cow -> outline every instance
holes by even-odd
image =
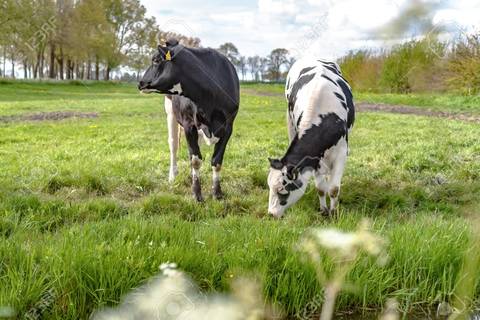
[[[240,100],[239,95],[239,78],[233,65],[226,57],[213,49],[207,48],[189,48],[179,44],[177,40],[169,39],[164,46],[159,45],[158,50],[153,57],[151,66],[147,69],[138,86],[140,91],[144,93],[157,93],[166,94],[165,101],[165,107],[169,132],[170,166],[169,180],[173,181],[177,175],[176,160],[176,155],[178,147],[178,123],[183,127],[188,146],[192,173],[192,191],[195,198],[199,202],[203,201],[200,180],[200,168],[203,160],[198,141],[199,135],[204,136],[208,144],[215,145],[211,161],[213,179],[212,194],[215,199],[221,199],[223,195],[220,184],[220,173],[226,148],[232,134],[234,121],[238,112]]]
[[[336,210],[340,189],[341,182],[348,153],[348,141],[349,133],[354,124],[355,116],[353,97],[349,84],[343,77],[339,67],[336,63],[321,60],[303,59],[296,62],[288,73],[285,93],[288,104],[287,115],[287,122],[289,141],[289,146],[282,159],[270,159],[270,169],[268,177],[269,195],[269,213],[275,217],[282,217],[285,211],[299,200],[305,192],[310,179],[314,178],[316,188],[319,196],[321,213],[328,215]],[[327,194],[331,205],[327,206]]]

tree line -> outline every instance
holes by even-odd
[[[160,40],[175,37],[184,45],[192,47],[201,47],[200,39],[166,31],[160,29],[154,17],[147,16],[145,7],[137,0],[0,0],[0,76],[15,78],[16,72],[23,69],[23,78],[41,79],[46,78],[54,79],[111,80],[112,71],[122,68],[134,71],[130,74],[125,72],[123,79],[135,81],[149,64],[152,55]],[[293,62],[286,49],[275,49],[266,57],[243,57],[233,43],[225,43],[217,49],[228,57],[235,66],[244,81],[249,73],[255,81],[282,81],[285,77],[285,72]]]
[[[0,68],[0,75],[14,77],[19,64],[22,68],[24,78],[79,79],[110,80],[112,71],[122,66],[137,70],[137,74],[149,64],[151,56],[158,43],[158,39],[174,36],[191,46],[200,46],[200,40],[173,33],[160,30],[155,18],[147,16],[145,7],[137,0],[0,0],[0,54],[2,61]],[[6,75],[7,65],[9,62],[10,74]]]
[[[272,81],[279,82],[285,80],[287,72],[294,63],[295,59],[289,55],[289,50],[282,48],[273,49],[268,56],[262,57],[257,55],[249,57],[242,56],[236,46],[233,43],[229,42],[220,46],[217,50],[224,54],[235,66],[242,80],[246,80],[247,76],[247,73],[250,73],[253,81]]]
[[[480,93],[480,33],[459,34],[449,41],[439,41],[437,35],[428,35],[420,39],[415,39],[395,46],[387,50],[365,50],[353,51],[340,59],[339,63],[343,73],[354,89],[358,91],[397,93],[426,92],[441,92],[450,91],[470,95]]]

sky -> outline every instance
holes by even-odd
[[[376,48],[392,43],[381,36],[379,32],[393,21],[403,18],[407,8],[414,3],[428,3],[432,9],[428,16],[430,23],[429,28],[435,30],[439,25],[446,26],[450,30],[480,30],[480,0],[386,0],[249,0],[239,1],[217,0],[208,1],[188,0],[141,0],[149,15],[155,16],[161,29],[180,33],[200,38],[204,47],[218,47],[221,43],[232,42],[237,46],[241,54],[247,56],[259,55],[266,56],[274,48],[286,48],[297,58],[311,55],[328,59],[336,59],[351,50],[369,48]],[[414,37],[418,31],[413,23],[402,37]]]

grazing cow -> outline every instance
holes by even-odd
[[[268,184],[270,189],[269,202],[269,213],[276,217],[281,217],[287,209],[299,200],[304,194],[311,176],[315,178],[315,185],[319,195],[321,211],[327,215],[336,209],[340,188],[341,181],[348,152],[348,134],[354,123],[355,113],[351,88],[343,77],[337,63],[305,59],[295,62],[288,74],[286,88],[286,96],[288,103],[287,119],[290,144],[286,154],[280,159],[270,159],[270,170],[268,178]],[[327,206],[327,193],[330,199],[330,207]]]
[[[223,196],[220,184],[220,173],[226,147],[232,133],[234,120],[237,114],[239,106],[239,80],[234,67],[227,58],[213,49],[195,48],[187,48],[172,39],[166,42],[166,46],[158,46],[158,52],[153,56],[152,64],[145,73],[139,84],[139,90],[145,93],[158,93],[167,94],[165,101],[169,131],[169,143],[171,155],[170,182],[174,179],[177,173],[176,164],[176,155],[178,147],[178,123],[183,127],[188,145],[192,170],[192,191],[197,201],[203,201],[201,190],[199,171],[202,163],[202,157],[198,143],[199,134],[205,137],[208,144],[215,145],[211,162],[213,173],[213,186],[212,191],[214,198],[219,199]]]

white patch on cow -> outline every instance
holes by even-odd
[[[193,154],[191,162],[192,166],[192,177],[195,178],[195,177],[199,178],[200,176],[200,169],[202,162],[202,161],[198,156],[194,155]]]
[[[171,93],[182,94],[183,92],[182,88],[181,83],[178,83],[174,85],[172,89],[169,90]]]
[[[282,217],[286,210],[298,201],[303,195],[307,189],[308,183],[312,174],[310,171],[306,171],[298,175],[298,181],[302,183],[301,187],[295,190],[289,192],[285,190],[284,185],[284,181],[290,182],[292,181],[287,181],[285,176],[286,170],[286,166],[281,170],[271,168],[268,176],[269,194],[269,200],[268,213],[278,218]],[[280,198],[282,194],[288,195],[287,199],[285,204],[282,204]]]
[[[212,177],[213,183],[218,182],[219,182],[221,177],[220,172],[221,174],[221,169],[214,166],[212,166]]]
[[[212,134],[210,138],[207,137],[203,131],[204,130],[198,130],[199,137],[202,137],[204,142],[209,146],[215,145],[221,139],[217,137],[216,137]],[[200,138],[199,141],[201,141]]]
[[[340,77],[328,69],[320,62],[316,60],[303,59],[294,64],[289,72],[288,77],[290,84],[286,91],[286,96],[289,97],[296,81],[298,80],[301,71],[310,67],[316,67],[305,74],[316,74],[314,78],[308,83],[303,86],[297,93],[296,98],[296,103],[293,110],[293,117],[288,117],[288,127],[296,129],[299,139],[309,129],[314,125],[318,126],[321,122],[320,115],[334,113],[338,115],[340,119],[347,121],[348,113],[334,93],[335,92],[343,96],[343,93],[340,88],[332,88],[333,84],[328,80],[321,76],[324,74],[334,81]],[[300,124],[298,122],[301,116]]]

